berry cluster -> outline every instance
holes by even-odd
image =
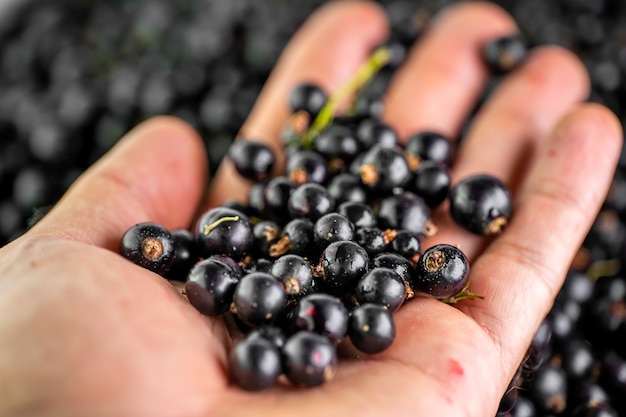
[[[455,158],[453,141],[434,131],[415,132],[402,144],[393,128],[380,120],[381,90],[368,90],[382,70],[395,71],[402,63],[396,52],[411,45],[393,39],[373,51],[369,59],[348,83],[330,95],[312,82],[295,86],[288,99],[292,115],[284,131],[285,172],[274,175],[275,155],[267,145],[249,138],[238,138],[227,153],[238,174],[252,183],[246,204],[230,202],[201,214],[192,233],[181,230],[169,231],[155,223],[141,223],[130,228],[121,240],[120,253],[137,264],[166,277],[184,281],[186,299],[203,315],[230,317],[242,335],[230,353],[230,372],[233,382],[247,391],[270,388],[281,374],[294,386],[313,387],[332,379],[338,363],[337,348],[343,341],[365,355],[381,353],[393,343],[397,331],[392,314],[419,293],[452,304],[460,300],[481,297],[469,290],[469,261],[459,247],[451,244],[439,244],[423,250],[423,240],[438,231],[431,218],[431,210],[447,201],[452,218],[469,232],[483,236],[499,234],[511,216],[511,195],[502,181],[488,174],[473,175],[451,185],[450,166]],[[515,43],[498,39],[484,50],[487,63],[502,71],[507,71],[523,60],[523,54],[501,59]],[[344,114],[337,114],[336,104],[352,97],[352,107]]]

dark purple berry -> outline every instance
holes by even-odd
[[[232,301],[234,292],[241,276],[241,271],[235,263],[236,269],[226,262],[224,262],[218,257],[211,257],[197,263],[190,271],[185,286],[185,292],[190,304],[203,314],[210,316],[218,315],[227,312]]]
[[[310,83],[303,83],[296,86],[291,92],[289,98],[289,105],[292,113],[304,112],[309,115],[312,122],[326,103],[328,98],[325,92],[317,85]]]
[[[340,204],[336,211],[346,217],[349,221],[353,223],[356,228],[376,227],[377,221],[376,216],[370,205],[364,203],[352,201],[347,201]]]
[[[279,176],[269,181],[265,186],[263,193],[264,202],[263,209],[263,214],[271,219],[282,223],[289,215],[288,204],[290,196],[296,188],[296,185],[289,179],[283,176]]]
[[[272,342],[264,338],[258,337],[246,337],[235,345],[229,355],[229,366],[231,378],[234,384],[247,391],[259,391],[271,387],[275,383],[282,371],[282,363],[279,348],[275,346]]]
[[[311,331],[326,336],[332,343],[337,343],[345,336],[347,329],[349,316],[348,311],[340,299],[325,293],[317,293],[305,296],[299,301],[297,309],[297,314],[295,318],[295,324],[298,329]]]
[[[277,326],[262,326],[251,330],[246,336],[246,339],[250,340],[256,338],[260,338],[265,339],[269,341],[275,346],[279,349],[282,349],[286,340],[286,335],[282,328]]]
[[[442,163],[430,161],[422,161],[414,173],[414,178],[412,181],[412,190],[420,197],[421,197],[430,208],[436,207],[445,201],[449,191],[451,183],[450,173],[448,167]]]
[[[237,172],[244,178],[254,181],[262,181],[269,178],[275,162],[275,156],[272,150],[265,144],[260,142],[242,139],[234,141],[229,148],[228,155],[232,161]]]
[[[360,177],[347,172],[345,173],[341,173],[333,177],[328,184],[327,188],[329,196],[334,199],[337,204],[341,204],[347,202],[352,202],[365,203],[368,198],[368,193],[361,181]]]
[[[286,254],[276,260],[271,267],[270,273],[282,282],[288,296],[298,296],[308,294],[313,288],[313,275],[310,263],[302,257],[294,254]]]
[[[374,118],[367,118],[360,123],[357,130],[357,138],[360,142],[363,149],[369,149],[377,145],[388,148],[393,148],[397,145],[398,139],[397,133],[395,131],[392,127]]]
[[[371,270],[360,280],[356,287],[356,296],[359,303],[364,304],[368,303],[380,305],[387,308],[392,311],[396,311],[404,302],[406,298],[406,289],[403,280],[396,272],[391,269],[378,267]]]
[[[205,213],[200,219],[197,224],[195,233],[201,256],[208,256],[216,254],[221,254],[229,256],[237,260],[242,259],[252,251],[254,242],[254,236],[252,227],[247,216],[236,210],[224,208],[214,208]]]
[[[428,131],[417,133],[409,137],[405,146],[405,152],[412,170],[415,171],[422,161],[427,161],[440,162],[450,167],[454,156],[454,151],[452,141],[439,133]]]
[[[321,184],[325,183],[328,175],[328,170],[326,165],[326,161],[319,153],[307,150],[300,150],[286,158],[286,174],[293,183],[299,185],[309,182]]]
[[[330,243],[322,254],[318,268],[320,270],[324,287],[333,293],[352,290],[361,277],[369,270],[369,257],[364,249],[356,243],[349,241],[341,241]]]
[[[414,296],[415,286],[415,269],[408,259],[400,255],[393,253],[382,253],[375,256],[372,261],[372,267],[376,268],[380,267],[384,268],[388,268],[392,270],[401,277],[405,285],[408,299],[412,298]]]
[[[170,232],[162,226],[158,224],[150,222],[135,224],[125,232],[120,241],[119,252],[121,255],[135,264],[163,276],[168,271],[175,259],[175,246],[173,238]]]
[[[567,375],[563,369],[554,365],[550,362],[547,362],[537,370],[533,375],[528,394],[539,410],[543,412],[552,412],[556,414],[561,414],[567,407]]]
[[[292,218],[300,217],[304,217],[315,221],[324,215],[331,212],[335,206],[335,201],[329,194],[326,188],[318,184],[312,183],[306,183],[296,188],[292,193],[288,201],[288,209]]]
[[[318,248],[323,249],[333,242],[352,240],[355,230],[355,226],[344,216],[338,213],[330,213],[321,217],[315,222],[313,235],[315,244]]]
[[[375,256],[383,252],[387,249],[388,241],[384,232],[377,228],[373,227],[367,227],[363,228],[357,229],[354,235],[354,241],[362,247],[368,254],[371,257]]]
[[[404,193],[389,196],[381,200],[378,206],[378,227],[382,229],[389,229],[398,230],[402,229],[430,236],[435,232],[434,226],[430,220],[430,211],[424,200],[409,191],[402,192]]]
[[[420,258],[416,266],[416,276],[415,285],[417,289],[439,299],[444,299],[453,297],[465,289],[468,284],[469,274],[469,263],[464,253],[458,248],[452,245],[446,244],[438,244],[427,249]]]
[[[348,333],[351,341],[355,348],[364,353],[369,354],[374,354],[379,353],[385,350],[392,344],[395,337],[395,324],[390,310],[385,307],[374,304],[363,304],[352,311],[349,322]]]
[[[477,235],[491,235],[500,233],[508,223],[512,209],[512,199],[509,191],[504,183],[497,178],[487,174],[478,174],[463,179],[452,187],[449,192],[450,212],[452,217],[458,225]]]
[[[361,152],[361,146],[352,129],[339,124],[333,124],[317,136],[314,143],[314,149],[329,161],[329,168],[331,172],[337,172],[349,164]]]
[[[362,162],[360,169],[361,181],[370,188],[382,192],[388,192],[397,187],[403,187],[409,180],[411,176],[411,171],[407,162],[403,154],[399,148],[387,148],[380,145],[377,145],[368,151]]]
[[[282,349],[283,359],[283,370],[286,377],[293,385],[303,387],[311,387],[318,386],[331,380],[335,375],[337,364],[337,357],[334,345],[327,337],[308,331],[301,331],[296,333],[288,339]]]
[[[408,259],[413,263],[416,263],[421,254],[421,235],[417,233],[405,230],[399,230],[392,235],[392,239],[390,243],[391,252],[396,253]]]
[[[196,247],[196,241],[193,235],[190,231],[183,229],[176,229],[171,231],[175,251],[174,260],[169,269],[165,274],[166,279],[181,281],[185,281],[189,272],[196,262],[199,260]]]
[[[271,257],[278,257],[288,253],[294,253],[302,256],[307,255],[310,251],[313,244],[313,229],[314,225],[311,220],[304,218],[299,218],[290,221],[285,226],[278,241],[270,246],[269,253]]]
[[[281,229],[278,224],[272,221],[264,220],[254,225],[253,229],[254,239],[254,246],[255,254],[260,257],[265,257],[269,256],[269,252],[271,245],[277,242],[280,237]]]
[[[483,47],[482,54],[485,61],[492,72],[498,75],[505,74],[515,69],[523,63],[528,53],[528,47],[526,39],[522,35],[517,34],[510,36],[506,36],[495,39],[489,42]]]
[[[277,320],[285,308],[286,304],[287,298],[283,285],[280,281],[269,273],[255,272],[244,276],[240,281],[235,289],[232,306],[234,311],[239,319],[248,326],[255,327],[271,324]]]

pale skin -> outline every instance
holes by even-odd
[[[237,178],[227,161],[212,181],[208,201],[201,201],[207,186],[207,160],[201,140],[191,128],[172,118],[155,118],[137,127],[73,185],[51,212],[29,232],[0,251],[0,416],[199,416],[381,416],[493,416],[504,391],[523,356],[538,325],[549,310],[573,258],[606,195],[621,147],[622,133],[617,118],[603,106],[582,103],[590,89],[583,65],[569,52],[553,46],[534,50],[525,65],[509,77],[483,108],[464,141],[452,170],[454,181],[476,172],[487,172],[502,178],[514,190],[514,214],[504,233],[491,241],[470,235],[452,223],[444,207],[433,214],[440,231],[424,245],[442,242],[459,244],[472,261],[471,289],[485,299],[464,300],[453,306],[423,297],[413,300],[395,313],[398,337],[388,351],[366,359],[342,361],[334,380],[321,387],[304,390],[281,386],[259,393],[246,393],[229,383],[226,358],[229,344],[222,321],[201,316],[165,280],[128,262],[116,253],[120,237],[132,224],[151,220],[171,229],[190,227],[199,211],[233,198],[243,199],[249,183]],[[486,40],[515,32],[514,21],[500,9],[490,4],[471,3],[450,8],[436,19],[429,34],[415,47],[385,98],[384,120],[394,126],[402,138],[415,131],[431,128],[455,138],[488,77],[477,51]],[[288,116],[285,97],[299,81],[314,81],[330,92],[348,79],[389,31],[380,8],[370,3],[352,1],[325,6],[308,21],[288,46],[241,132],[244,136],[268,142],[279,152],[277,137]]]

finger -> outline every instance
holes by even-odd
[[[384,14],[381,8],[373,3],[358,1],[331,2],[315,13],[290,42],[282,55],[241,130],[239,137],[262,141],[272,148],[277,157],[275,172],[280,172],[283,166],[281,132],[289,117],[288,96],[291,90],[301,82],[314,82],[329,94],[351,77],[368,56],[374,47],[382,42],[387,34],[388,29]],[[221,165],[214,179],[208,203],[209,207],[217,206],[228,200],[245,201],[249,182],[239,177],[230,161],[226,158]]]
[[[460,147],[452,172],[452,184],[475,173],[487,173],[502,179],[514,193],[520,182],[524,178],[527,167],[532,166],[536,154],[554,126],[576,103],[581,101],[588,95],[589,87],[588,77],[584,65],[570,52],[560,47],[541,47],[531,53],[525,65],[510,75],[494,93],[478,114],[465,140]],[[469,234],[454,223],[448,213],[448,203],[440,208],[434,219],[441,232],[428,242],[427,246],[437,243],[457,243],[472,260],[486,240]]]
[[[448,10],[435,20],[430,30],[415,46],[404,65],[394,78],[384,102],[383,119],[397,130],[400,138],[406,139],[408,135],[424,130],[432,130],[452,138],[457,136],[465,119],[475,105],[478,97],[487,81],[488,71],[480,54],[481,47],[489,40],[516,32],[515,22],[504,10],[493,4],[476,2],[451,6]]]
[[[143,123],[130,132],[106,155],[89,169],[76,181],[53,209],[28,233],[55,235],[117,250],[120,238],[129,227],[140,222],[152,221],[171,229],[189,227],[200,201],[207,174],[206,156],[202,142],[195,132],[182,122],[170,117],[159,117]]]
[[[461,308],[481,325],[501,350],[502,361],[512,373],[530,342],[533,332],[547,313],[562,283],[575,253],[581,244],[607,193],[620,153],[623,138],[619,121],[606,108],[589,103],[569,113],[556,128],[549,142],[538,157],[537,163],[520,193],[509,227],[477,260],[472,268],[472,290],[484,296],[484,300],[462,304]]]

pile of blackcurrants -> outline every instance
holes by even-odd
[[[276,157],[267,144],[247,138],[238,138],[227,153],[238,174],[252,182],[246,205],[235,202],[208,210],[197,220],[194,232],[167,229],[150,221],[132,226],[121,239],[120,254],[137,264],[167,278],[184,282],[184,295],[199,312],[209,316],[224,316],[232,325],[234,339],[239,339],[230,353],[230,374],[234,383],[246,390],[261,390],[274,385],[281,374],[294,386],[310,387],[319,385],[333,378],[338,362],[337,346],[350,343],[361,354],[377,354],[391,346],[397,333],[392,314],[419,293],[449,303],[482,297],[469,290],[469,262],[460,248],[452,244],[439,244],[423,250],[421,241],[437,232],[430,211],[448,200],[451,217],[468,231],[482,236],[500,234],[511,216],[511,197],[504,182],[488,174],[473,175],[451,185],[449,168],[454,158],[454,142],[435,131],[415,132],[402,147],[393,128],[380,120],[380,95],[372,95],[370,86],[382,69],[395,70],[403,61],[398,49],[409,47],[395,39],[375,49],[366,63],[348,83],[330,96],[315,84],[305,82],[295,87],[288,98],[292,115],[284,131],[285,172],[271,179]],[[502,73],[512,69],[524,59],[526,50],[522,38],[516,36],[495,40],[484,48],[486,61]],[[353,105],[342,115],[337,114],[337,104],[350,97]]]

